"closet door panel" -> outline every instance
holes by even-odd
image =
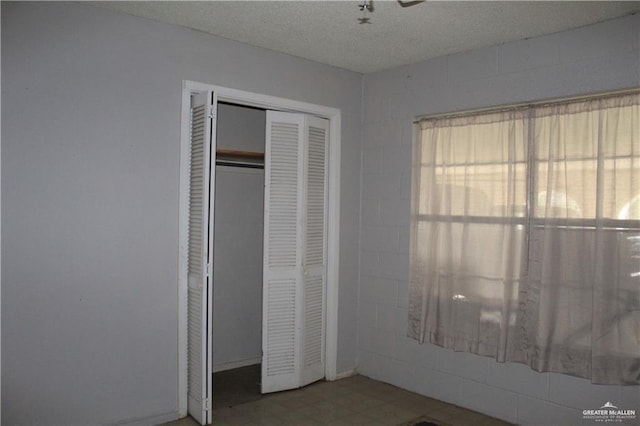
[[[301,239],[301,197],[303,180],[301,176],[304,117],[296,114],[267,111],[267,121],[265,155],[265,204],[263,295],[263,338],[262,393],[291,389],[299,386],[299,374],[301,315],[302,302],[301,277],[302,248]]]
[[[326,267],[327,197],[327,167],[328,121],[313,117],[307,117],[305,129],[306,141],[304,176],[304,204],[303,235],[304,247],[303,274],[304,308],[302,335],[301,385],[305,385],[324,378],[325,369],[325,338]]]
[[[211,389],[210,364],[208,347],[211,321],[209,308],[210,299],[208,266],[210,262],[210,243],[212,239],[210,224],[210,186],[212,157],[211,140],[213,121],[211,115],[213,95],[210,91],[192,96],[190,116],[190,151],[188,237],[188,288],[187,292],[188,314],[187,330],[188,348],[188,412],[201,424],[210,423],[211,419],[209,405]]]

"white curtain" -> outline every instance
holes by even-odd
[[[415,158],[412,213],[411,271],[408,336],[449,348],[495,357],[499,361],[525,362],[538,371],[553,371],[589,378],[595,383],[640,383],[640,95],[635,94],[501,112],[424,121]]]

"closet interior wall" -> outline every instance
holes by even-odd
[[[213,372],[261,363],[262,339],[262,289],[264,170],[260,168],[251,168],[218,164],[216,168],[214,256],[213,281]],[[217,149],[264,153],[266,112],[262,109],[219,103],[217,118]]]

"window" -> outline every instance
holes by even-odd
[[[591,378],[594,383],[639,383],[640,371],[637,360],[640,352],[640,207],[640,94],[632,94],[423,121],[414,176],[409,327],[409,336],[446,347],[528,364],[538,371],[553,371]]]

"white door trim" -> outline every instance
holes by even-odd
[[[326,355],[325,378],[334,381],[337,377],[337,336],[339,269],[340,201],[341,113],[339,109],[212,85],[184,80],[182,86],[181,128],[180,149],[179,232],[178,281],[178,410],[180,417],[187,415],[187,262],[188,196],[183,189],[188,181],[189,106],[191,93],[210,90],[216,93],[218,101],[223,101],[266,109],[309,114],[328,119],[330,124],[329,145],[328,196],[327,264],[326,336]]]

